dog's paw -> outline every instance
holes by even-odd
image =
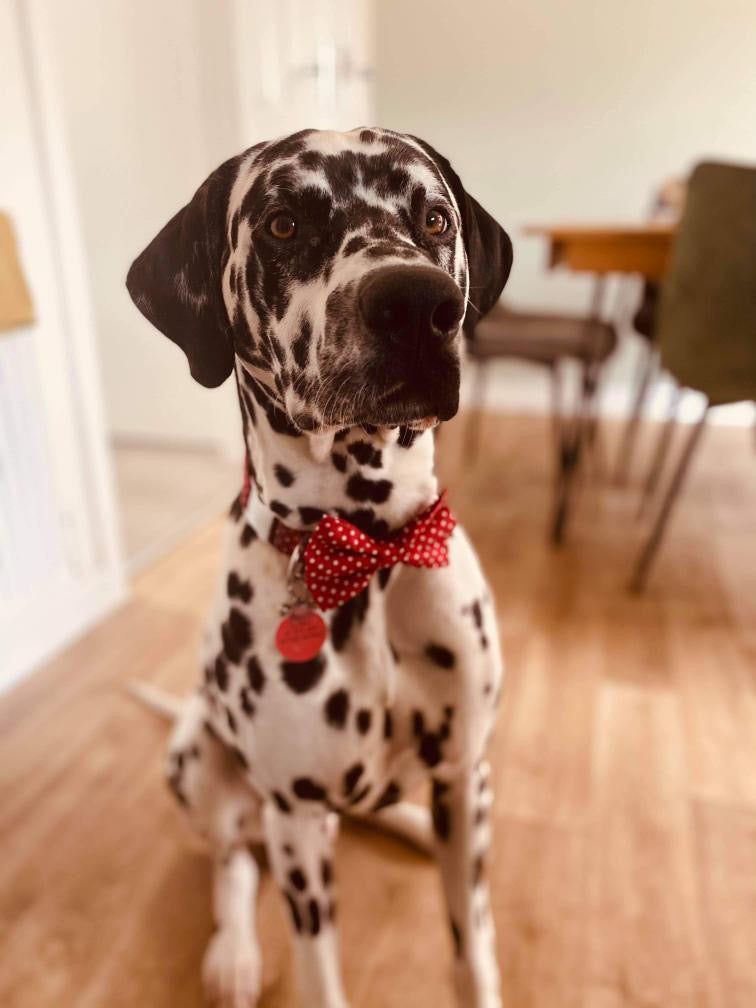
[[[261,958],[259,949],[253,938],[240,936],[236,931],[221,929],[215,933],[206,951],[203,964],[203,980],[208,1001],[218,1008],[255,1008],[259,999],[261,980]]]
[[[495,963],[478,964],[476,969],[468,962],[457,964],[455,971],[455,987],[458,1008],[502,1008],[502,1001],[500,991],[499,973]]]

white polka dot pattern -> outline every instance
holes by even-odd
[[[345,520],[326,515],[318,523],[306,547],[304,555],[306,584],[321,611],[338,607],[364,590],[373,574],[379,569],[393,566],[400,562],[417,567],[436,568],[448,566],[449,561],[447,540],[457,523],[445,502],[445,491],[433,505],[387,540],[376,541]]]

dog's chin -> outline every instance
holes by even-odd
[[[459,406],[459,370],[454,374],[446,374],[443,381],[424,381],[421,388],[417,382],[400,380],[377,397],[372,406],[356,419],[356,423],[366,423],[382,427],[408,426],[418,429],[425,429],[455,416]]]

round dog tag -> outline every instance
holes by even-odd
[[[311,660],[322,649],[327,633],[326,625],[319,614],[306,605],[300,605],[292,609],[279,624],[275,639],[277,648],[284,658],[292,662],[303,662]]]

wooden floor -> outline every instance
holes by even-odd
[[[121,522],[124,553],[129,570],[133,572],[139,571],[209,521],[237,493],[239,464],[226,459],[218,451],[163,443],[142,443],[119,439],[112,446],[112,457]]]
[[[756,462],[749,431],[710,429],[646,597],[629,597],[623,589],[641,532],[633,518],[637,488],[585,487],[566,548],[554,552],[544,539],[551,485],[543,420],[489,416],[479,462],[462,461],[458,424],[446,431],[440,445],[454,503],[478,546],[495,589],[509,669],[491,754],[497,791],[492,878],[506,1008],[752,1008],[756,1003]],[[216,576],[219,524],[214,523],[139,577],[130,603],[0,703],[0,1004],[6,1008],[187,1008],[202,1004],[198,966],[211,929],[208,867],[162,786],[159,773],[165,728],[120,693],[123,681],[140,676],[179,691],[193,682],[201,622]],[[338,855],[344,973],[354,1008],[451,1008],[448,938],[433,866],[387,839],[346,831]],[[263,1005],[275,1008],[294,1005],[285,921],[278,895],[266,879],[259,914],[265,965]]]

